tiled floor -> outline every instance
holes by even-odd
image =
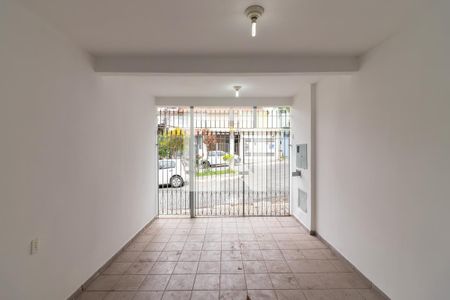
[[[158,219],[131,243],[102,274],[91,283],[79,299],[149,299],[241,299],[245,300],[272,299],[384,299],[373,290],[368,282],[353,271],[351,267],[339,259],[318,239],[307,234],[303,228],[291,217],[268,217],[262,218],[253,217],[245,218]]]

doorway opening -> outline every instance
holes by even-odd
[[[160,216],[189,216],[193,217],[208,216],[285,216],[290,214],[290,107],[236,107],[230,108],[208,107],[159,107],[157,111],[158,130],[157,139],[158,163],[158,210]]]

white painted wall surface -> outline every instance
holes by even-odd
[[[450,199],[450,1],[435,1],[429,11],[425,11],[418,21],[367,54],[363,59],[360,72],[352,77],[324,80],[318,83],[317,100],[316,144],[317,174],[317,231],[343,254],[392,299],[450,299],[450,259]]]
[[[93,72],[88,58],[59,33],[14,1],[2,0],[0,4],[0,245],[0,299],[17,299],[58,300],[65,299],[72,293],[152,218],[156,215],[155,166],[154,107],[153,100],[144,93],[123,85],[103,80]],[[40,238],[40,248],[37,254],[29,256],[29,242],[35,238]]]
[[[302,176],[300,177],[291,177],[291,213],[306,227],[311,230],[314,230],[314,226],[312,216],[313,209],[312,204],[313,195],[312,174],[312,160],[313,156],[312,133],[312,89],[315,85],[306,85],[301,87],[298,94],[294,97],[291,109],[291,170],[292,172],[296,171],[296,145],[301,144],[307,144],[308,169],[300,169]],[[298,205],[298,190],[300,189],[307,193],[307,210],[305,213]]]

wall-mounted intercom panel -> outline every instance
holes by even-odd
[[[296,147],[296,168],[299,169],[308,169],[307,154],[307,144],[297,144]]]

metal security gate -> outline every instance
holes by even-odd
[[[159,215],[223,216],[278,216],[289,215],[290,133],[289,108],[284,107],[244,108],[165,108],[158,109],[158,114],[159,194]]]

